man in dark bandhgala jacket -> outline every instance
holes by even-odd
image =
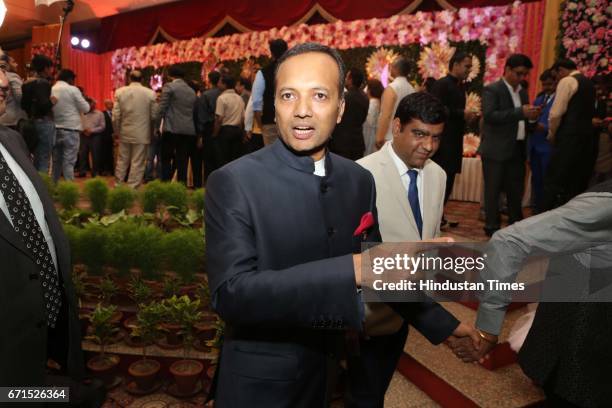
[[[464,82],[472,69],[472,56],[464,51],[456,51],[449,63],[449,74],[435,82],[431,88],[431,93],[440,99],[449,111],[449,118],[445,126],[439,149],[431,159],[443,168],[447,175],[444,202],[446,203],[452,192],[456,174],[461,173],[463,153],[463,139],[466,123],[477,118],[479,112],[466,111],[466,93]],[[442,225],[446,225],[446,219],[442,218]],[[452,226],[457,226],[456,222],[451,222]]]
[[[593,83],[585,76],[577,70],[577,66],[573,61],[564,59],[556,62],[554,66],[559,80],[555,94],[555,100],[550,110],[549,119],[548,139],[552,145],[552,152],[549,165],[547,169],[544,181],[544,189],[543,210],[549,210],[563,204],[586,189],[593,170],[594,162],[594,144],[592,120],[594,115],[595,99],[595,89]]]
[[[339,361],[343,353],[346,330],[361,331],[366,312],[357,289],[361,281],[361,247],[364,242],[380,242],[380,233],[376,218],[376,193],[372,175],[355,163],[329,152],[327,143],[335,125],[340,121],[344,105],[342,98],[344,71],[342,60],[335,50],[318,44],[306,43],[289,50],[279,61],[276,76],[275,116],[281,139],[262,149],[234,161],[213,173],[208,180],[205,202],[205,218],[209,275],[213,306],[226,323],[226,335],[218,367],[215,407],[328,407]],[[411,308],[409,304],[401,304],[411,310],[404,315],[410,320],[429,317],[436,321],[445,312],[437,303]],[[251,182],[253,173],[267,181],[263,184]]]
[[[364,82],[364,75],[362,71],[356,68],[352,68],[347,73],[345,82],[347,90],[344,95],[345,107],[341,122],[335,127],[329,147],[332,152],[351,160],[357,160],[363,157],[365,149],[365,144],[363,136],[363,125],[367,117],[369,105],[369,100],[367,96],[361,89]]]

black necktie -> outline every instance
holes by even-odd
[[[54,327],[61,305],[61,295],[57,272],[46,240],[28,199],[23,189],[0,151],[0,190],[6,203],[14,230],[18,234],[35,261],[39,271],[47,317],[47,322],[50,327]]]

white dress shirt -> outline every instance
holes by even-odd
[[[52,88],[52,96],[57,97],[57,102],[53,107],[53,115],[56,128],[79,131],[83,130],[82,126],[81,115],[89,111],[90,107],[89,103],[85,100],[81,92],[78,88],[63,81],[57,81]]]
[[[32,183],[29,178],[0,142],[0,151],[5,159],[10,169],[23,189],[29,201],[34,213],[36,219],[41,228],[44,237],[47,242],[56,270],[58,269],[56,253],[52,237],[44,215],[44,211],[42,203]],[[8,208],[2,192],[0,190],[0,209],[12,226],[12,221],[10,217]]]
[[[389,141],[390,146],[389,151],[399,174],[401,182],[406,191],[406,200],[408,200],[408,190],[410,182],[410,178],[407,172],[412,169],[407,166],[404,162],[395,152],[393,148],[392,141]],[[423,197],[423,174],[422,169],[414,168],[417,172],[417,185],[419,202],[419,206],[421,214],[422,219],[424,218]]]
[[[325,156],[323,156],[323,158],[319,160],[314,162],[314,168],[315,166],[314,173],[315,175],[320,177],[324,177],[326,175],[325,164]]]
[[[504,79],[503,80],[509,91],[513,101],[514,107],[518,108],[522,107],[520,96],[520,92],[522,88],[519,84],[515,91],[509,83]],[[518,128],[516,140],[525,140],[525,122],[526,121],[522,120],[518,122]]]

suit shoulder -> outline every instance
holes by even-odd
[[[335,167],[342,169],[355,176],[370,178],[371,176],[370,172],[356,162],[345,158],[334,153],[330,153],[333,162]]]
[[[432,160],[428,160],[426,164],[428,171],[440,177],[442,177],[446,178],[446,173],[442,167]]]
[[[360,159],[356,162],[358,164],[364,168],[370,171],[374,170],[375,167],[377,167],[377,164],[381,158],[381,156],[383,153],[382,149],[372,153]]]

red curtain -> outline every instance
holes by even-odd
[[[147,45],[159,27],[175,39],[187,39],[203,35],[209,32],[228,16],[250,30],[259,31],[294,24],[317,4],[334,17],[346,21],[369,18],[386,18],[405,10],[414,0],[318,0],[293,1],[281,0],[268,0],[264,2],[258,2],[242,0],[207,1],[199,0],[184,0],[103,18],[98,36],[99,52],[107,51],[126,47]],[[449,3],[458,8],[492,6],[510,4],[513,0],[450,0]]]
[[[104,100],[112,98],[111,65],[112,52],[98,54],[72,49],[70,54],[69,61],[66,67],[72,69],[76,75],[76,84],[82,87],[87,95],[96,100],[100,109]]]
[[[529,78],[529,92],[530,100],[533,101],[537,93],[540,89],[538,78],[542,71],[549,67],[540,67],[539,65],[546,4],[546,0],[526,4],[523,29],[522,52],[530,57],[534,65]]]

